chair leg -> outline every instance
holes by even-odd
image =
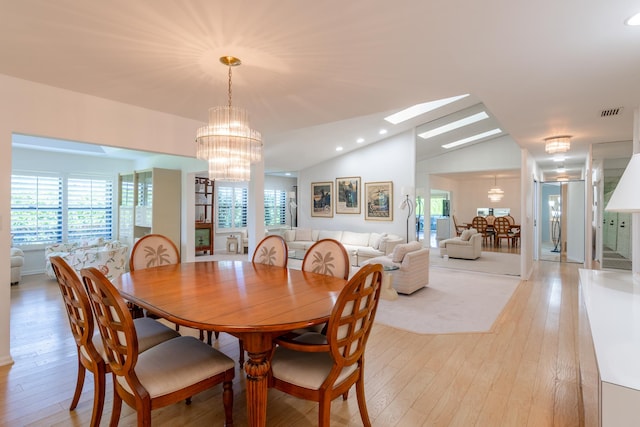
[[[365,396],[364,381],[361,373],[360,379],[356,383],[356,387],[357,399],[362,422],[365,427],[370,427],[371,425],[368,413]]]
[[[208,345],[212,345],[212,340],[213,332],[211,331],[207,331],[207,343]]]
[[[118,425],[121,412],[122,403],[122,399],[118,394],[114,385],[113,401],[112,412],[110,422],[110,427],[117,427]]]
[[[80,354],[78,354],[78,370],[76,386],[74,394],[69,410],[74,410],[78,404],[81,393],[83,387],[86,369],[82,364],[80,360]]]
[[[225,415],[225,426],[233,426],[232,412],[233,414],[233,396],[232,381],[225,381],[223,384],[223,403]]]
[[[243,341],[240,339],[238,340],[239,346],[239,367],[242,368],[244,364],[245,360],[244,349]]]
[[[106,365],[103,363],[98,363],[97,369],[94,373],[94,397],[92,418],[90,426],[94,427],[99,427],[103,410],[105,398],[106,374]]]
[[[319,400],[318,427],[326,427],[330,426],[330,418],[331,400],[323,396]]]

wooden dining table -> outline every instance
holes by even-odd
[[[246,386],[248,419],[250,426],[266,426],[268,375],[270,368],[269,356],[273,346],[274,338],[292,330],[326,322],[346,280],[325,275],[243,261],[205,261],[164,266],[132,271],[115,279],[114,283],[124,298],[157,315],[177,324],[199,329],[226,332],[242,339],[249,358],[244,367],[247,378]]]

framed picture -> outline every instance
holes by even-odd
[[[341,178],[336,178],[336,191],[337,195],[336,202],[336,214],[360,214],[361,212],[360,204],[361,182],[361,177],[343,177]]]
[[[333,182],[317,182],[315,183],[311,183],[312,208],[311,215],[313,217],[333,217]]]
[[[365,215],[365,220],[369,220],[392,221],[393,217],[393,185],[391,181],[386,182],[371,182],[365,183],[364,193],[366,202]]]

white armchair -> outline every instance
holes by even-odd
[[[429,259],[430,249],[422,247],[419,242],[410,242],[410,243],[396,245],[391,254],[372,258],[364,262],[363,265],[375,263],[378,263],[388,267],[399,267],[385,274],[391,274],[392,286],[397,292],[404,294],[410,294],[428,285],[429,281]]]
[[[473,260],[478,258],[481,256],[483,235],[479,233],[474,229],[470,229],[462,232],[461,236],[440,241],[439,246],[441,257],[447,256],[451,258],[459,258]]]

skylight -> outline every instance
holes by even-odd
[[[384,118],[385,120],[395,125],[411,119],[451,103],[470,95],[468,94],[461,95],[452,97],[429,102],[414,105]]]
[[[479,121],[485,119],[489,117],[487,113],[483,111],[482,112],[468,116],[459,120],[454,121],[444,125],[425,132],[419,134],[418,136],[424,139],[427,139],[462,127]]]
[[[638,13],[633,16],[627,19],[625,23],[630,26],[636,26],[640,25],[640,13]]]
[[[447,149],[451,148],[471,142],[490,136],[501,133],[502,131],[499,127],[491,130],[462,139],[446,144],[442,145],[443,148]]]

